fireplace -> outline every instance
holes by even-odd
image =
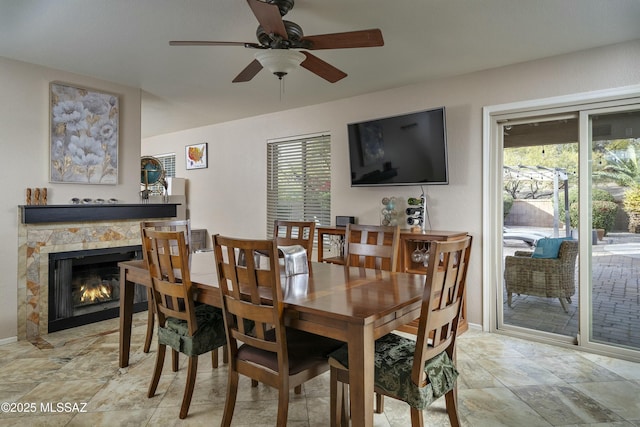
[[[49,276],[53,274],[49,264],[49,255],[62,252],[80,252],[140,245],[140,221],[168,219],[175,219],[177,204],[161,204],[148,203],[142,204],[64,205],[31,205],[18,207],[18,332],[18,340],[40,340],[49,333],[50,299],[53,304],[56,297],[51,297]],[[64,328],[86,322],[75,319],[71,325],[69,318],[63,318],[55,311],[52,330],[62,329],[54,324],[60,321]],[[93,304],[86,306],[78,307],[78,311],[88,312]],[[107,307],[101,300],[93,309],[100,307],[100,311]],[[110,314],[118,315],[118,308],[108,307]],[[147,294],[143,288],[136,292],[141,295],[139,302]],[[101,313],[90,316],[97,317],[106,315]],[[144,303],[136,307],[147,307]]]
[[[141,259],[141,246],[137,245],[52,253],[49,254],[49,304],[48,331],[53,332],[85,324],[116,317],[119,315],[119,278],[120,270],[117,262]],[[138,284],[135,291],[134,304],[135,311],[141,311],[147,308],[146,289]]]

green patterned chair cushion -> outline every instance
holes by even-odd
[[[195,312],[198,328],[193,337],[189,336],[187,322],[176,318],[167,318],[165,326],[158,329],[158,339],[160,344],[164,344],[189,356],[195,356],[206,353],[226,344],[226,338],[222,311],[218,308],[203,304],[195,306]]]
[[[422,410],[427,408],[433,401],[442,396],[454,388],[458,372],[448,355],[444,352],[427,361],[425,365],[425,371],[428,377],[428,384],[424,387],[418,387],[411,379],[411,373],[415,348],[415,341],[391,333],[375,341],[375,378],[374,383],[376,388],[384,391],[385,395],[404,401],[412,407]],[[348,348],[346,344],[328,356],[336,359],[339,363],[348,368]]]

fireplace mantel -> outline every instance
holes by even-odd
[[[23,205],[19,206],[22,214],[21,216],[23,224],[35,224],[69,222],[96,221],[131,219],[162,218],[171,218],[177,216],[177,203],[146,203],[144,204],[89,204],[67,205]]]

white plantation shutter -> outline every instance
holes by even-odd
[[[175,171],[176,155],[174,152],[169,154],[165,154],[157,156],[156,157],[162,164],[164,168],[165,172],[165,177],[175,177]]]
[[[329,226],[331,222],[331,172],[330,137],[326,134],[267,143],[267,230],[268,236],[273,237],[273,226],[276,219],[281,220],[314,221],[317,226]]]

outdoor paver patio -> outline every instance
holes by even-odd
[[[629,233],[609,233],[603,240],[592,246],[592,321],[593,325],[591,340],[598,342],[640,349],[640,235]],[[578,291],[572,299],[571,304],[567,304],[569,312],[564,312],[557,298],[547,298],[524,295],[514,295],[511,309],[507,304],[505,291],[503,310],[505,324],[517,326],[569,336],[576,336],[578,332]],[[504,245],[504,255],[511,255],[517,250],[530,250],[526,243],[508,239]]]

